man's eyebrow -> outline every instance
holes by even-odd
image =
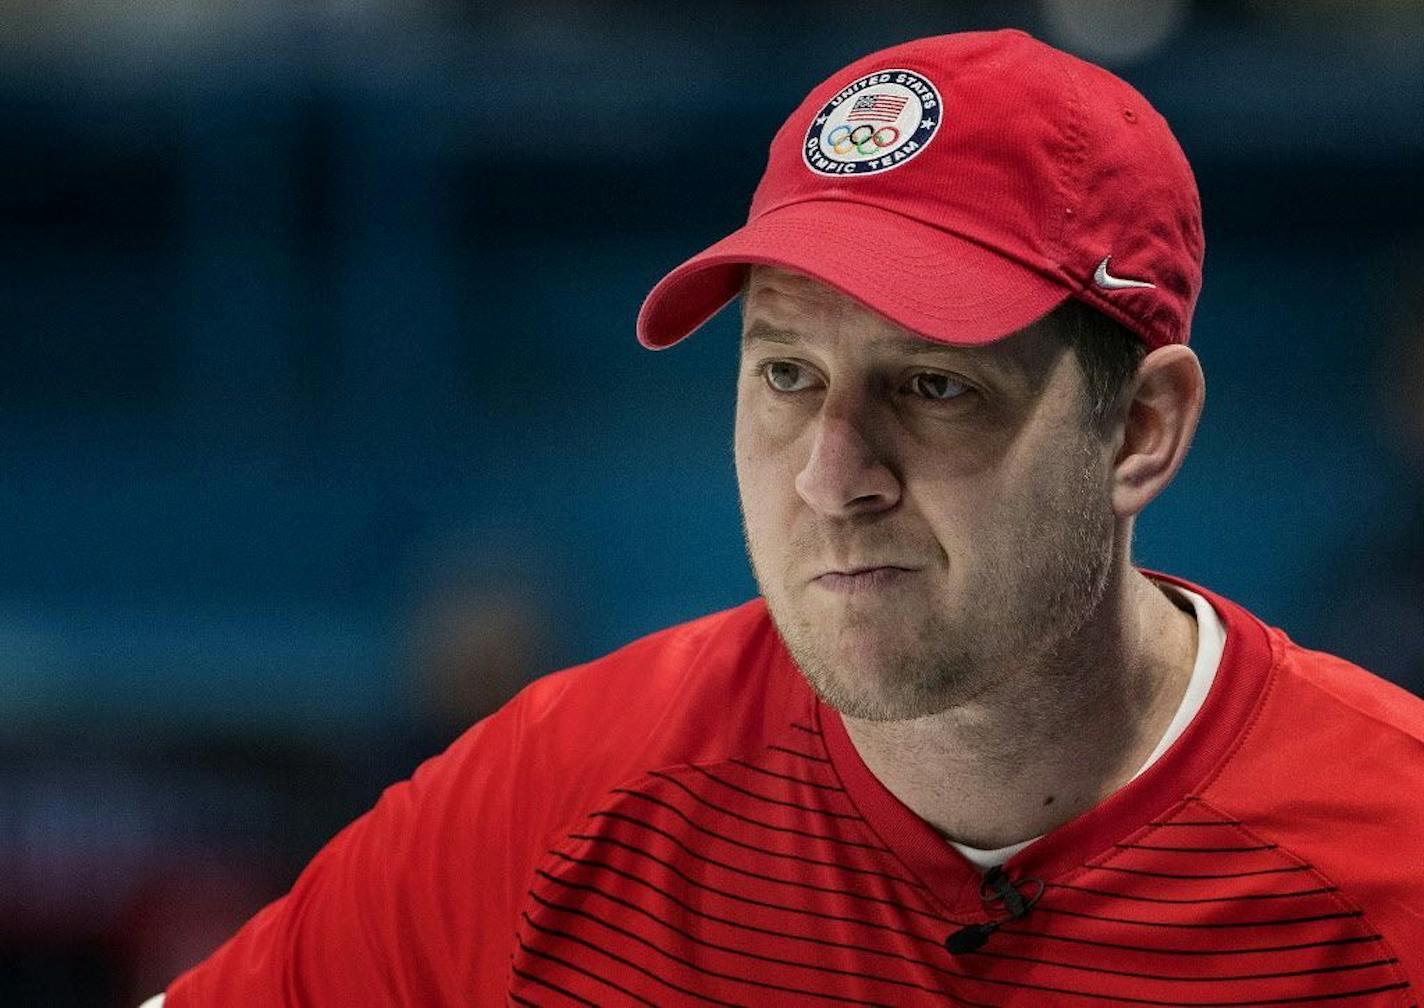
[[[870,349],[906,357],[958,357],[962,360],[981,360],[981,356],[974,352],[974,347],[954,346],[912,336],[877,336],[869,342]],[[742,352],[746,353],[754,343],[777,343],[781,346],[796,346],[806,341],[794,329],[782,329],[760,319],[742,331]],[[1022,370],[1015,363],[1004,360],[1011,370]]]
[[[898,352],[908,356],[948,354],[966,354],[966,348],[920,339],[892,336],[882,336],[870,340],[869,345],[872,349]],[[757,321],[750,324],[742,333],[741,346],[744,351],[757,341],[790,346],[797,345],[805,341],[801,335],[792,330],[781,329],[763,321]]]

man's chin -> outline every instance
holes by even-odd
[[[790,650],[808,684],[821,700],[847,717],[876,722],[908,721],[933,715],[971,701],[978,695],[977,678],[950,672],[950,668],[966,668],[962,665],[929,666],[881,643],[877,646],[844,647],[828,653],[818,648]]]
[[[898,605],[885,600],[868,602],[829,595],[821,599],[808,599],[795,607],[794,616],[804,632],[834,648],[838,659],[864,662],[878,655],[882,656],[916,638],[918,627],[927,617],[908,610],[903,599]]]
[[[807,675],[807,682],[823,702],[847,718],[880,723],[911,721],[944,711],[951,704],[942,696],[905,689],[905,684],[855,682],[851,683],[834,679],[817,679]]]
[[[912,719],[936,712],[945,706],[939,690],[929,688],[925,677],[907,677],[905,661],[887,660],[888,651],[883,647],[840,647],[830,654],[818,649],[792,648],[791,653],[808,684],[821,700],[846,716],[871,721],[895,721]]]

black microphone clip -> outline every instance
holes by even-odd
[[[970,925],[950,934],[945,941],[945,948],[952,954],[961,954],[975,951],[982,946],[999,926],[998,922],[987,922],[980,924]]]
[[[945,941],[946,950],[952,954],[961,954],[975,951],[984,945],[988,939],[1003,923],[1024,917],[1040,898],[1044,890],[1044,883],[1037,879],[1023,879],[1017,884],[1036,884],[1036,889],[1029,898],[1019,891],[1016,883],[1010,880],[999,865],[988,869],[981,884],[981,898],[985,903],[1002,902],[1008,911],[1008,915],[998,920],[965,926],[950,934]]]

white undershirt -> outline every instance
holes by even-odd
[[[1191,675],[1178,710],[1151,754],[1130,780],[1134,779],[1154,764],[1182,733],[1198,712],[1214,680],[1224,648],[1226,633],[1225,626],[1207,601],[1196,593],[1160,582],[1153,582],[1164,591],[1190,604],[1195,614],[1198,636],[1196,656]],[[1007,859],[1040,838],[1034,837],[1005,847],[989,850],[975,848],[949,841],[965,858],[982,870],[1004,863]]]

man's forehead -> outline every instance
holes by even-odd
[[[746,283],[743,290],[745,304],[776,320],[783,317],[798,317],[820,313],[841,313],[858,314],[888,327],[894,324],[838,289],[806,275],[778,267],[754,264],[748,268]]]
[[[744,298],[742,346],[758,341],[788,344],[821,336],[824,319],[851,317],[867,335],[864,342],[876,349],[908,353],[929,352],[945,349],[947,344],[929,340],[904,328],[839,290],[799,273],[777,267],[754,265],[749,269]]]
[[[959,346],[923,337],[878,314],[843,293],[804,275],[775,267],[753,266],[749,272],[744,298],[741,348],[744,353],[755,345],[765,343],[789,346],[818,344],[825,336],[819,329],[826,312],[837,310],[854,312],[868,322],[866,335],[856,343],[859,347],[889,356],[959,358],[1008,371],[1026,378],[1046,371],[1067,343],[1042,319],[987,345]]]

